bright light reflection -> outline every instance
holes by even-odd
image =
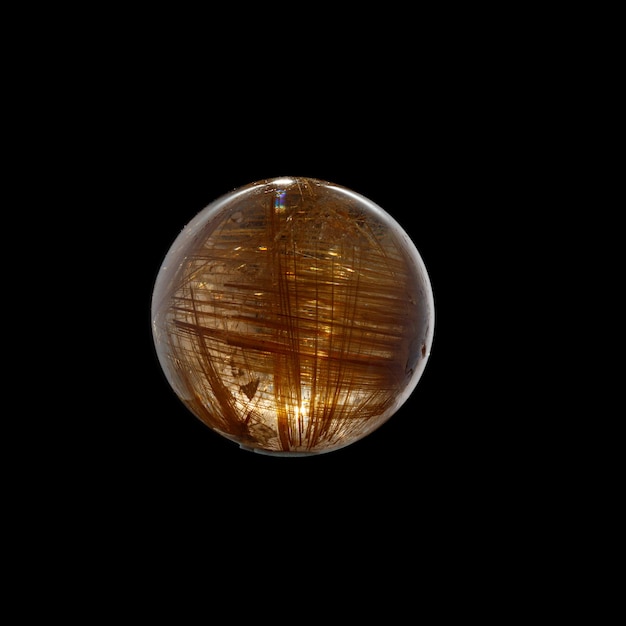
[[[286,190],[276,190],[276,196],[274,202],[274,207],[275,211],[279,212],[283,212],[285,209],[285,204]]]

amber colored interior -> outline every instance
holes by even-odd
[[[244,447],[263,452],[316,454],[343,447],[375,430],[397,410],[415,386],[430,352],[433,320],[432,297],[426,271],[407,236],[391,218],[364,199],[340,187],[312,179],[294,178],[254,183],[211,204],[183,230],[169,252],[157,279],[153,299],[153,330],[158,355],[171,386],[191,412],[211,428]]]

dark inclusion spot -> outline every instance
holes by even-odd
[[[409,376],[412,375],[418,362],[420,358],[424,359],[427,355],[427,349],[426,342],[422,342],[419,352],[412,349],[410,351],[411,356],[409,358],[405,366],[405,375]],[[413,346],[417,342],[414,340],[411,344]]]
[[[231,357],[229,363],[229,364],[231,368],[231,374],[236,377],[242,376],[245,372],[240,368],[238,368],[235,364],[233,357]]]
[[[246,384],[240,386],[240,390],[251,400],[255,394],[259,384],[260,380],[259,378],[256,379]]]

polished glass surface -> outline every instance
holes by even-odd
[[[254,182],[221,196],[197,214],[176,237],[158,272],[152,296],[152,327],[157,356],[167,380],[184,405],[207,426],[243,448],[267,454],[290,456],[318,454],[340,449],[370,434],[390,418],[416,388],[430,354],[434,328],[434,299],[428,275],[418,250],[401,226],[381,207],[353,190],[326,181],[300,177],[285,177]]]

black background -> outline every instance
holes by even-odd
[[[7,198],[5,300],[6,324],[5,521],[14,522],[4,536],[16,559],[6,569],[28,607],[90,613],[145,617],[170,603],[177,624],[186,599],[199,601],[201,617],[238,616],[248,607],[253,617],[354,616],[357,608],[390,624],[415,618],[426,603],[438,613],[456,610],[465,615],[537,612],[539,602],[552,594],[556,610],[577,604],[554,591],[588,529],[576,527],[590,446],[571,444],[566,437],[587,432],[588,420],[578,427],[562,399],[576,402],[590,346],[585,330],[592,282],[582,275],[579,247],[588,241],[568,233],[571,220],[584,225],[594,201],[574,216],[582,183],[569,162],[596,157],[581,149],[582,95],[603,91],[580,82],[581,72],[595,73],[602,64],[588,58],[588,32],[542,12],[504,15],[470,8],[408,17],[395,9],[326,14],[318,7],[298,15],[268,7],[233,7],[234,15],[172,16],[171,8],[64,15],[54,5],[55,28],[40,9],[27,20],[6,62],[5,181],[17,187]],[[210,202],[238,186],[274,176],[312,176],[349,187],[379,204],[403,226],[422,255],[433,285],[436,319],[431,357],[413,395],[384,426],[345,449],[314,457],[278,458],[251,453],[213,433],[185,409],[168,386],[156,360],[150,326],[150,299],[160,263],[183,226]],[[570,377],[558,378],[565,360],[578,371]],[[576,244],[575,253],[561,253],[563,240]],[[566,292],[567,310],[550,306]],[[563,287],[563,276],[574,275],[576,288]],[[554,338],[570,345],[565,359]],[[574,318],[576,329],[563,331],[563,322]]]
[[[110,113],[97,119],[85,140],[100,157],[81,166],[90,184],[85,200],[95,200],[91,232],[101,244],[77,236],[77,246],[85,245],[98,278],[90,292],[99,340],[97,372],[87,391],[92,394],[82,427],[95,434],[81,450],[85,456],[106,450],[99,474],[126,505],[140,512],[152,506],[198,507],[229,516],[241,508],[280,511],[336,511],[357,525],[381,516],[393,526],[409,523],[425,507],[432,512],[477,501],[477,493],[494,497],[504,478],[492,469],[511,454],[509,435],[498,437],[501,388],[493,380],[502,378],[494,351],[494,296],[502,283],[497,253],[507,241],[493,236],[503,176],[502,136],[477,108],[456,106],[457,91],[435,91],[430,99],[404,88],[390,100],[373,85],[363,93],[338,76],[318,80],[315,106],[302,106],[302,95],[281,87],[281,81],[266,75],[263,85],[222,83],[218,95],[202,86],[170,77],[167,83],[157,80],[119,92]],[[209,430],[183,407],[166,382],[155,355],[150,326],[151,294],[159,267],[172,242],[187,222],[214,199],[243,184],[276,176],[309,176],[344,185],[375,201],[400,223],[421,253],[432,281],[436,315],[432,353],[420,382],[406,404],[378,431],[345,449],[314,457],[275,458],[247,452]],[[258,93],[270,98],[269,106],[258,106]]]
[[[55,361],[49,368],[54,382],[36,439],[53,459],[39,481],[73,546],[86,544],[84,568],[96,561],[116,562],[116,574],[132,581],[131,566],[149,579],[164,574],[160,563],[195,558],[208,571],[226,581],[263,577],[267,562],[302,570],[323,564],[326,577],[341,585],[342,572],[375,588],[392,570],[397,580],[400,563],[437,579],[452,561],[459,575],[468,575],[487,544],[493,548],[492,567],[499,568],[500,546],[520,520],[531,459],[520,451],[528,421],[520,416],[524,390],[509,391],[516,379],[509,356],[530,339],[511,317],[519,303],[506,295],[517,220],[524,210],[524,186],[511,160],[525,140],[523,123],[508,105],[507,87],[496,68],[482,75],[460,55],[443,65],[439,54],[413,66],[408,47],[404,71],[393,76],[374,57],[332,66],[264,64],[222,68],[218,56],[204,55],[205,65],[187,67],[183,59],[172,65],[167,54],[147,61],[138,53],[111,66],[106,55],[90,72],[73,77],[76,96],[49,117],[51,131],[37,157],[58,167],[44,191],[58,201],[58,210],[48,212],[55,262],[48,300],[60,315],[59,332],[50,341],[72,370]],[[272,457],[246,451],[208,429],[183,406],[168,385],[156,358],[151,331],[150,307],[153,287],[163,258],[183,226],[213,200],[239,186],[275,176],[310,176],[346,186],[376,202],[401,224],[420,251],[433,284],[436,329],[429,362],[413,394],[390,420],[369,436],[341,450],[310,457]],[[527,541],[516,536],[516,550]],[[63,208],[76,201],[76,212]]]
[[[484,159],[468,148],[476,146],[462,128],[440,111],[385,110],[354,120],[353,111],[332,107],[323,118],[302,110],[295,115],[286,107],[249,118],[245,111],[222,120],[207,113],[207,127],[198,126],[198,110],[191,126],[186,126],[184,112],[177,110],[173,120],[140,129],[123,161],[130,183],[120,189],[122,211],[114,211],[119,228],[109,243],[118,273],[109,293],[113,326],[123,334],[106,346],[116,363],[109,390],[116,404],[101,424],[115,443],[109,458],[121,473],[118,486],[134,501],[177,502],[230,515],[238,509],[284,511],[297,517],[316,510],[347,517],[351,524],[368,524],[382,517],[394,527],[410,523],[424,506],[431,512],[468,503],[502,479],[491,473],[497,458],[508,453],[506,440],[493,448],[495,391],[485,367],[489,351],[483,328],[493,313],[484,298],[492,288],[484,265],[493,252],[481,249],[487,186],[473,160]],[[213,199],[237,187],[266,177],[311,176],[349,187],[379,204],[403,226],[421,253],[432,281],[436,315],[434,340],[430,359],[414,393],[400,410],[376,432],[342,450],[307,458],[274,458],[245,451],[209,430],[183,407],[166,382],[155,355],[150,326],[150,301],[155,278],[167,250],[184,225]]]
[[[224,117],[200,106],[187,126],[182,105],[173,117],[140,126],[110,172],[117,192],[111,200],[103,257],[112,262],[100,291],[103,372],[85,412],[90,437],[80,448],[92,475],[83,494],[106,529],[103,545],[114,554],[130,544],[142,573],[172,557],[176,561],[194,558],[223,582],[247,575],[269,594],[277,579],[267,577],[268,567],[292,568],[309,579],[318,570],[336,591],[347,580],[375,589],[393,579],[400,605],[410,604],[414,589],[401,590],[418,576],[443,591],[434,581],[470,577],[477,562],[496,570],[532,540],[517,530],[527,514],[519,505],[526,498],[530,461],[520,450],[521,423],[517,395],[506,397],[512,374],[502,357],[512,347],[506,320],[509,305],[502,296],[502,269],[498,252],[507,241],[493,235],[493,211],[500,200],[493,174],[502,169],[494,150],[445,109],[400,100],[396,106],[355,115],[358,108],[330,106],[321,117],[314,111],[279,107],[269,115],[242,110]],[[212,200],[241,185],[273,176],[311,176],[346,186],[377,202],[402,225],[422,255],[432,283],[435,305],[435,331],[430,359],[415,390],[400,410],[373,434],[341,450],[310,457],[272,457],[246,451],[208,429],[183,406],[168,385],[155,356],[150,320],[151,291],[163,258],[183,226]],[[389,603],[387,592],[371,602]],[[323,611],[325,603],[315,602],[313,610]]]
[[[575,420],[589,362],[589,295],[598,291],[586,268],[588,236],[572,233],[571,224],[585,228],[597,208],[604,226],[614,223],[595,199],[579,198],[587,177],[578,173],[599,155],[584,139],[606,134],[601,113],[612,101],[602,69],[612,43],[609,35],[597,48],[589,29],[573,15],[442,7],[439,15],[405,14],[396,7],[324,12],[320,5],[302,12],[266,6],[203,7],[203,15],[174,14],[170,6],[63,14],[56,4],[9,26],[17,44],[8,48],[5,66],[5,304],[4,511],[8,599],[17,598],[20,613],[35,607],[50,614],[143,621],[152,610],[161,620],[184,624],[183,609],[191,603],[201,618],[232,622],[248,611],[253,619],[317,617],[404,623],[426,613],[471,615],[544,614],[546,598],[561,616],[564,606],[580,607],[570,594],[599,567],[581,568],[580,552],[609,553],[587,542],[605,534],[580,522],[601,508],[579,496],[587,488],[596,493],[611,471],[592,479],[590,453],[605,451],[605,442],[584,441],[603,416],[586,407]],[[214,199],[241,185],[274,176],[311,176],[344,185],[378,203],[404,227],[422,255],[433,285],[436,319],[431,357],[416,390],[401,409],[376,432],[342,450],[306,458],[269,457],[245,451],[211,431],[185,409],[167,384],[155,356],[150,325],[151,294],[162,259],[184,225]],[[602,189],[607,173],[587,184]]]

